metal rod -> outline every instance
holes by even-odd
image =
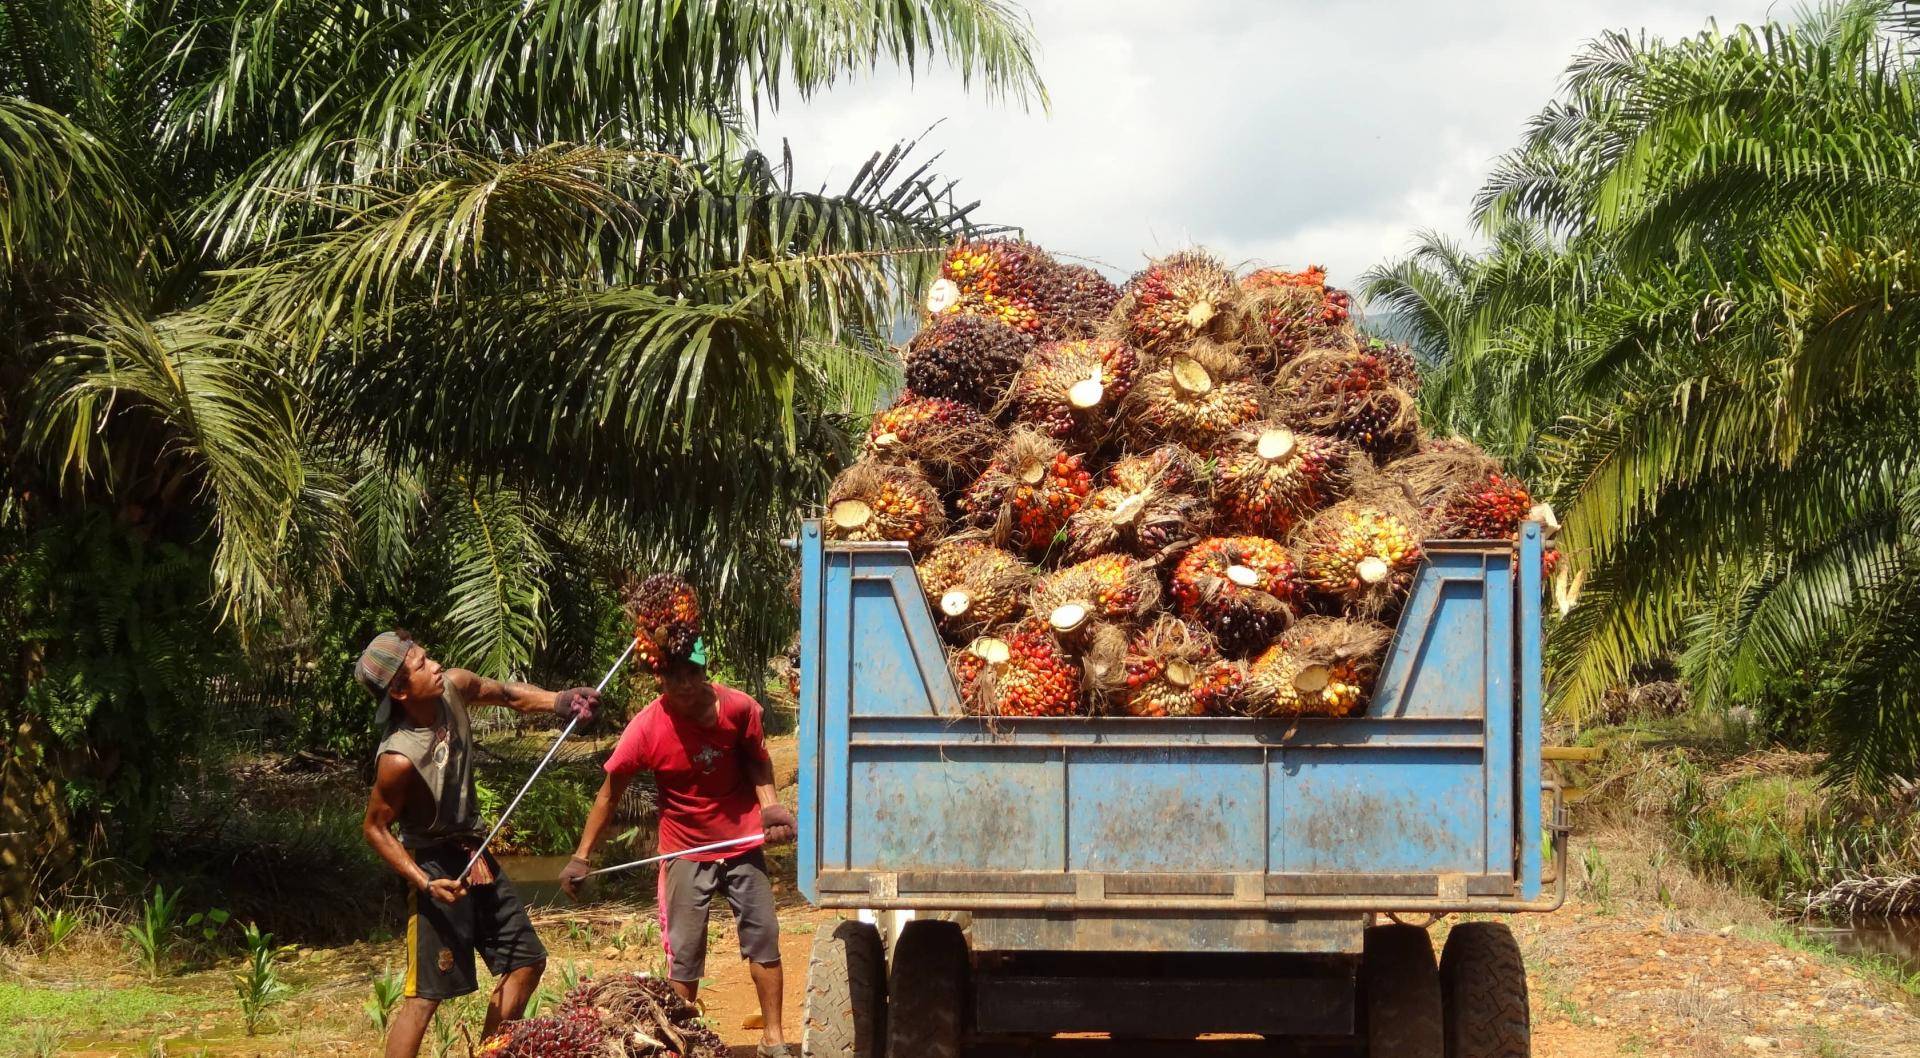
[[[586,877],[621,871],[671,859],[738,846],[756,841],[764,841],[765,836],[763,832],[740,838],[726,840],[590,871]]]
[[[569,736],[579,721],[579,713],[576,711],[554,741],[541,761],[533,771],[454,881],[463,882],[510,817],[533,783],[552,760],[560,746]],[[596,694],[604,689],[634,650],[638,641],[637,637],[629,641],[625,649],[595,688]]]

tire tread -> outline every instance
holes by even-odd
[[[1511,930],[1502,922],[1473,922],[1456,925],[1449,935],[1441,961],[1440,977],[1447,1021],[1446,1058],[1530,1058],[1530,1015],[1525,963]]]

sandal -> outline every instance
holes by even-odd
[[[790,1052],[788,1046],[784,1044],[776,1046],[763,1044],[756,1047],[756,1058],[788,1058]]]

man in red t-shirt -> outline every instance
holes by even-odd
[[[633,775],[643,769],[654,773],[659,803],[659,852],[670,853],[765,832],[768,843],[792,841],[797,824],[792,812],[777,801],[772,765],[764,740],[761,706],[750,696],[707,680],[704,651],[697,647],[693,659],[668,661],[661,675],[662,693],[630,721],[604,768],[607,774],[587,819],[576,853],[559,877],[564,890],[575,896],[586,877],[594,848]],[[760,842],[668,860],[659,873],[658,905],[673,990],[692,1002],[704,971],[708,908],[715,892],[723,890],[737,920],[741,953],[748,960],[764,1020],[761,1056],[784,1055],[779,933],[771,886]]]

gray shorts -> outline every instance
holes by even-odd
[[[756,849],[726,860],[697,862],[683,859],[669,861],[659,875],[659,909],[663,942],[669,961],[669,977],[676,982],[698,982],[704,975],[709,907],[716,891],[723,890],[735,917],[742,957],[758,964],[780,963],[779,932],[772,889],[762,851]]]

